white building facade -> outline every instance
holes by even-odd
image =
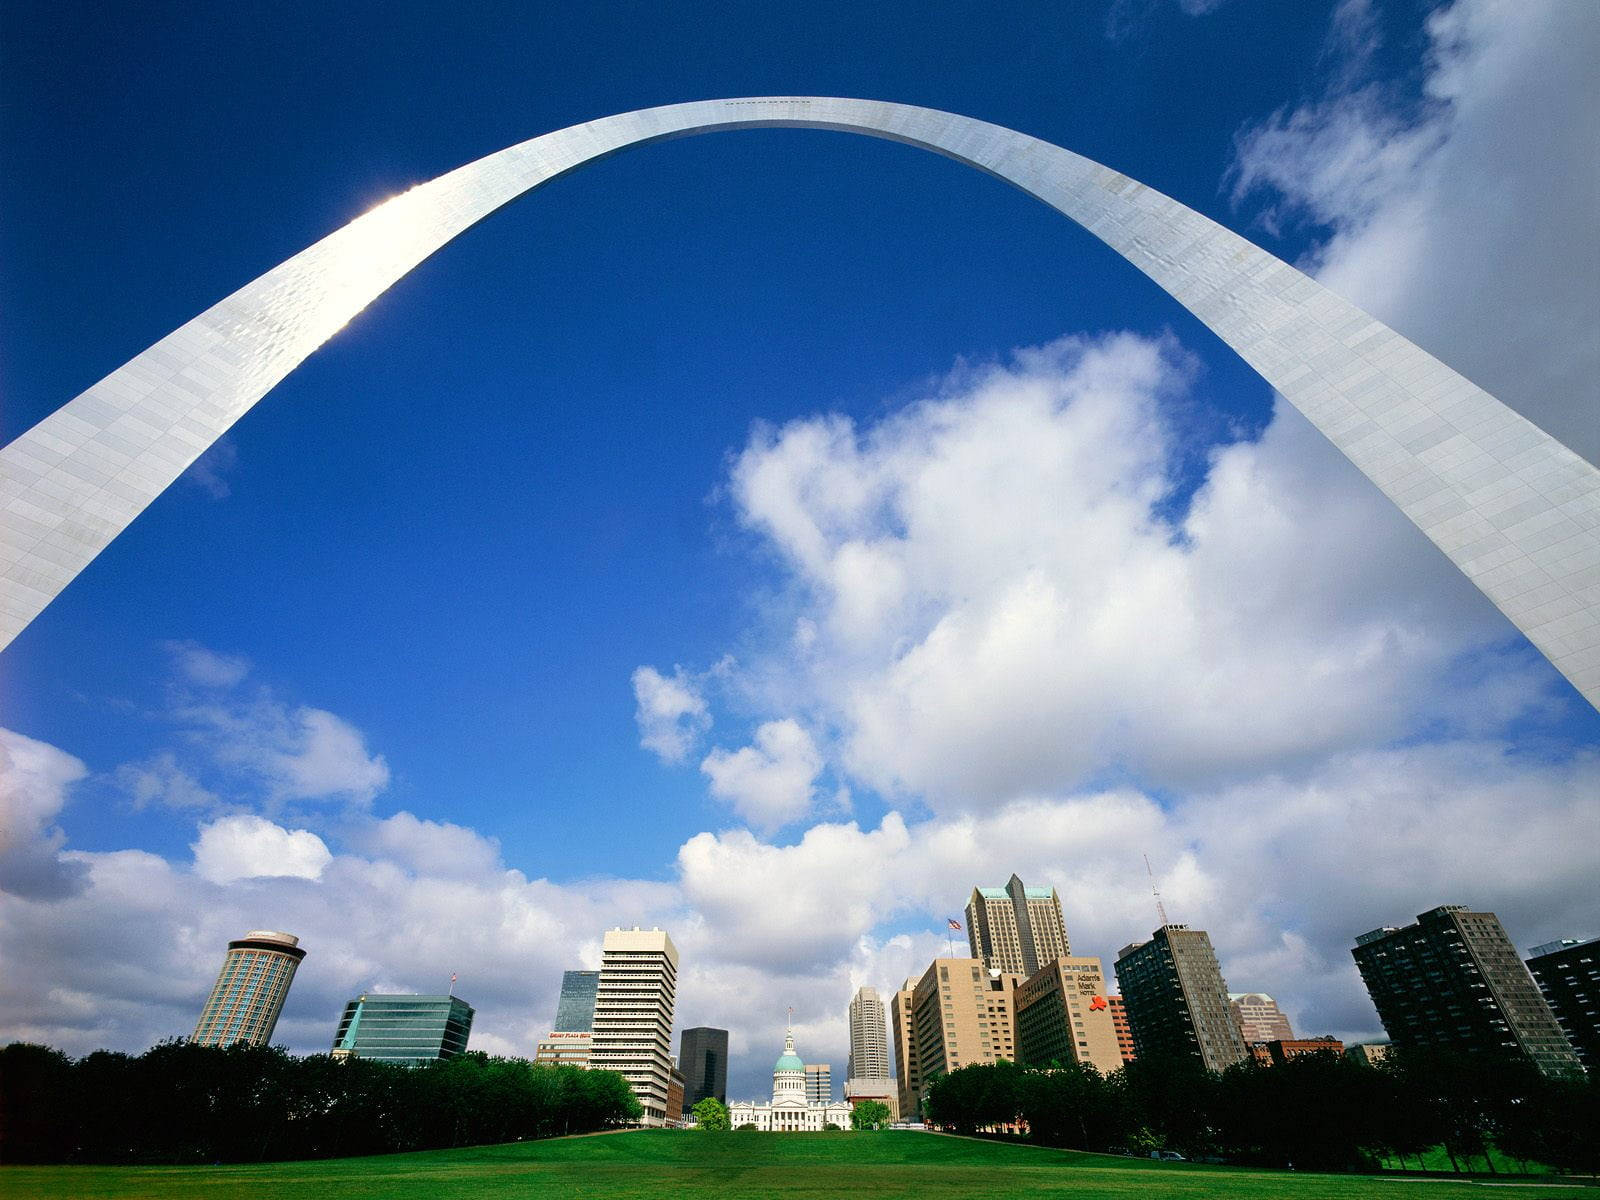
[[[807,1098],[806,1064],[796,1055],[792,1029],[786,1033],[784,1052],[775,1065],[772,1098],[770,1102],[738,1101],[729,1106],[730,1124],[736,1130],[749,1124],[765,1132],[822,1132],[830,1123],[845,1131],[851,1129],[851,1105],[843,1102],[810,1102]]]

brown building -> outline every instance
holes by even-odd
[[[686,1087],[686,1078],[677,1066],[673,1066],[669,1073],[666,1093],[665,1120],[668,1125],[680,1124],[684,1117],[684,1103]]]
[[[986,970],[980,959],[935,959],[914,989],[911,1005],[911,1033],[918,1068],[914,1096],[918,1103],[934,1078],[964,1066],[993,1062],[999,1059],[1016,1060],[1013,1008],[1014,989],[1021,981],[1017,975]],[[912,1110],[920,1111],[920,1102]]]
[[[1345,1051],[1342,1041],[1331,1037],[1313,1039],[1283,1039],[1252,1043],[1250,1047],[1251,1055],[1256,1063],[1263,1066],[1278,1065],[1292,1059],[1310,1055],[1325,1054],[1337,1057]]]
[[[1290,1022],[1272,996],[1261,993],[1229,993],[1229,1006],[1244,1043],[1248,1045],[1278,1040],[1292,1040],[1294,1035]]]
[[[1123,998],[1119,993],[1106,996],[1112,1017],[1122,1061],[1126,1063],[1134,1061],[1137,1056],[1132,1032]]]
[[[1093,1066],[1104,1075],[1121,1068],[1122,1060],[1113,1016],[1110,1008],[1101,960],[1093,957],[1060,957],[1015,987],[1014,1005],[1018,1061],[1025,1065],[1042,1067],[1075,1062]]]
[[[912,1121],[921,1119],[919,1102],[921,1078],[914,1034],[913,1008],[915,983],[907,977],[893,997],[890,1006],[890,1021],[896,1065],[897,1105],[902,1120]]]
[[[1071,953],[1056,889],[1026,887],[1015,873],[1004,888],[975,888],[966,909],[968,935],[973,957],[982,960],[984,968],[1029,977],[1046,964]]]

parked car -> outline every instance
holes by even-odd
[[[1154,1160],[1173,1162],[1183,1162],[1187,1161],[1184,1155],[1178,1152],[1170,1150],[1156,1150],[1150,1152],[1149,1157]]]

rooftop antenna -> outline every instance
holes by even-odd
[[[1166,927],[1170,922],[1164,908],[1156,883],[1147,853],[1143,856],[1152,889],[1152,894],[1155,899],[1162,927]]]

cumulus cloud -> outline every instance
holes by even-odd
[[[317,880],[333,857],[321,838],[307,830],[289,830],[258,816],[243,814],[218,819],[200,827],[198,840],[192,846],[195,873],[211,883],[220,884],[261,877],[294,877]]]
[[[650,666],[639,666],[631,676],[636,702],[636,721],[640,730],[642,746],[656,754],[662,761],[671,764],[683,762],[712,722],[710,711],[697,682],[678,665],[669,678]]]
[[[164,646],[181,678],[190,683],[209,688],[231,689],[241,683],[250,672],[250,662],[242,656],[225,655],[211,650],[191,640],[166,642]]]
[[[21,896],[44,900],[57,900],[74,894],[83,884],[84,868],[60,855],[66,836],[55,822],[67,801],[70,788],[88,773],[82,761],[52,746],[11,731],[0,729],[0,889]]]
[[[759,830],[770,833],[812,812],[816,780],[822,769],[824,760],[810,734],[793,718],[764,723],[756,730],[754,744],[732,752],[717,747],[701,762],[701,770],[709,779],[711,792]]]
[[[1423,346],[1595,463],[1600,461],[1600,347],[1594,318],[1600,307],[1600,161],[1593,149],[1593,114],[1600,109],[1600,77],[1593,69],[1594,48],[1600,44],[1600,5],[1528,4],[1511,0],[1458,0],[1426,22],[1430,48],[1420,96],[1406,96],[1370,68],[1378,30],[1361,3],[1342,4],[1330,34],[1329,88],[1240,132],[1232,187],[1236,202],[1266,197],[1263,218],[1270,228],[1302,217],[1327,231],[1306,265],[1324,282]]]

